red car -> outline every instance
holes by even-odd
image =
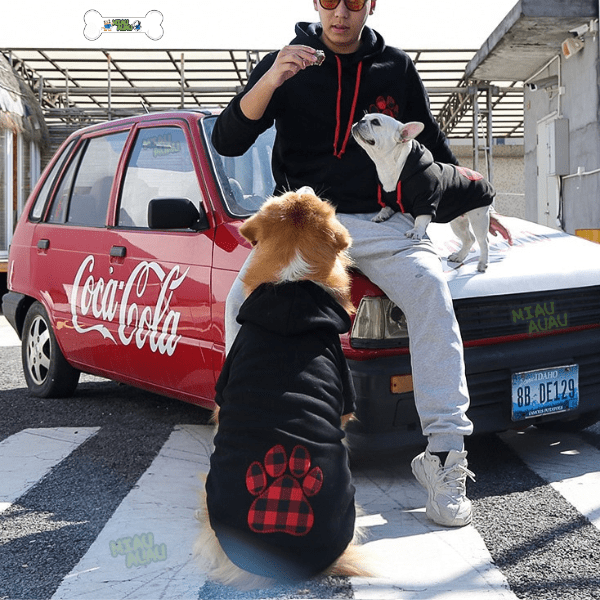
[[[8,292],[3,299],[3,312],[22,339],[23,370],[31,394],[40,397],[72,395],[82,370],[209,408],[213,407],[214,384],[224,361],[224,305],[228,290],[250,249],[237,231],[242,219],[256,210],[273,189],[270,161],[274,131],[267,131],[242,158],[221,158],[209,144],[215,114],[181,111],[128,118],[81,129],[67,139],[45,171],[29,199],[13,237],[9,259]],[[465,345],[465,360],[472,405],[469,414],[479,433],[533,424],[579,429],[600,420],[600,246],[525,221],[506,219],[516,241],[511,248],[502,240],[492,241],[490,268],[486,274],[475,274],[476,254],[459,268],[445,264]],[[358,272],[354,274],[353,297],[358,310],[351,333],[342,340],[356,382],[359,421],[348,433],[354,446],[388,447],[422,440],[413,398],[408,337],[402,312]],[[457,245],[448,226],[431,226],[431,238],[445,256]]]

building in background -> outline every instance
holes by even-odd
[[[518,80],[524,82],[524,130],[525,218],[571,233],[576,233],[600,242],[600,42],[598,32],[598,0],[520,0],[500,24],[466,68],[467,76],[480,81],[495,81]]]
[[[41,166],[41,152],[48,140],[48,134],[42,111],[32,90],[14,71],[6,58],[0,53],[0,272],[6,271],[8,249],[16,221],[31,190],[39,178]]]

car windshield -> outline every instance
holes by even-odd
[[[211,156],[215,172],[219,182],[224,202],[228,210],[233,216],[246,217],[256,212],[265,200],[273,193],[275,186],[271,168],[271,160],[275,134],[274,126],[262,134],[244,155],[236,157],[226,157],[219,154],[211,144],[211,135],[217,117],[207,117],[201,121]]]

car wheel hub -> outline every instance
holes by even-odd
[[[29,332],[29,339],[27,357],[28,369],[32,379],[37,386],[43,384],[47,376],[51,360],[50,339],[50,334],[48,326],[41,317],[36,317],[32,323]]]

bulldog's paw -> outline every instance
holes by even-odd
[[[380,223],[385,221],[389,219],[394,213],[393,209],[389,207],[385,207],[380,210],[380,211],[376,216],[372,218],[372,222]]]
[[[415,228],[409,230],[405,233],[406,237],[410,238],[414,240],[418,241],[422,239],[424,235],[424,232],[419,229]]]
[[[311,468],[311,459],[308,451],[304,446],[298,445],[293,448],[289,460],[283,446],[277,444],[265,454],[264,465],[256,461],[249,466],[246,476],[246,486],[252,496],[258,496],[251,505],[248,515],[248,524],[251,530],[257,533],[268,533],[281,532],[296,536],[306,535],[314,525],[314,514],[308,498],[317,494],[321,489],[323,482],[323,471],[318,467]],[[273,482],[269,484],[269,478],[274,478]]]

